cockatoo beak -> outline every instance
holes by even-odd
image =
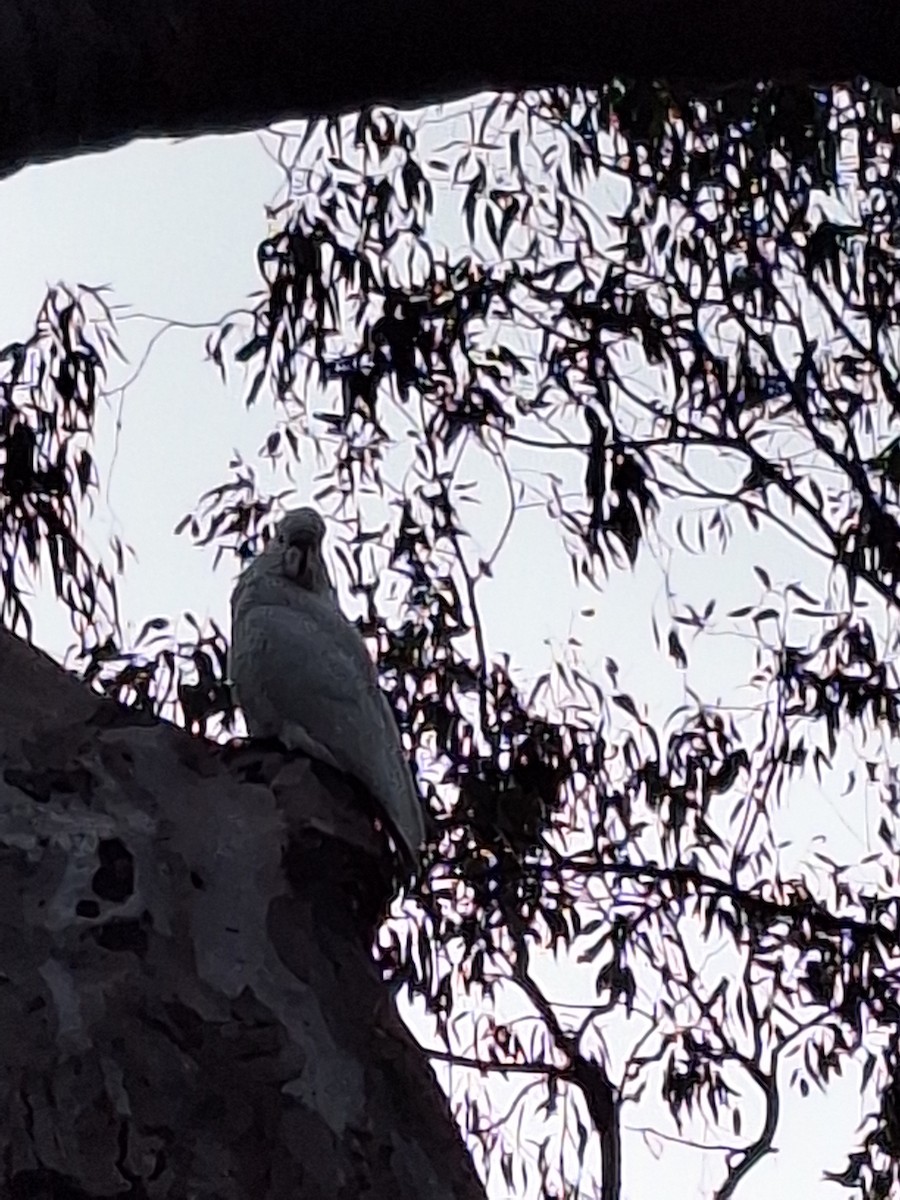
[[[284,572],[287,577],[298,583],[306,572],[309,547],[292,544],[286,548],[283,556]]]

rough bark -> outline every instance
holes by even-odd
[[[391,887],[381,838],[342,778],[270,748],[213,746],[96,697],[45,656],[0,629],[0,1194],[4,1197],[134,1197],[208,1200],[473,1199],[484,1196],[444,1099],[423,1055],[400,1022],[369,954],[372,931]]]
[[[900,42],[900,7],[877,0],[563,0],[452,0],[442,4],[415,0],[111,0],[0,0],[0,176],[31,162],[117,145],[139,136],[182,135],[259,128],[278,119],[354,111],[373,102],[412,107],[487,90],[519,89],[551,84],[599,84],[615,73],[717,84],[764,77],[829,83],[863,74],[889,85],[900,82],[895,49]]]

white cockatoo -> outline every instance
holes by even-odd
[[[251,736],[277,738],[287,749],[298,750],[351,776],[363,784],[390,823],[392,833],[414,867],[419,863],[425,834],[422,810],[390,706],[378,683],[376,670],[360,634],[341,612],[321,551],[326,526],[318,512],[306,506],[285,515],[266,547],[241,574],[232,593],[232,633],[229,675]]]

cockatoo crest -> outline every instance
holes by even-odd
[[[252,737],[275,737],[283,743],[356,778],[366,787],[390,823],[394,836],[414,866],[418,865],[425,833],[422,811],[394,718],[361,635],[342,614],[322,556],[325,523],[311,507],[288,512],[263,551],[248,566],[237,581],[232,596],[231,680]]]

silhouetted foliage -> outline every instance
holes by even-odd
[[[775,1143],[784,1090],[824,1086],[853,1058],[876,1105],[845,1170],[826,1173],[868,1200],[900,1190],[898,1128],[898,772],[890,753],[900,716],[893,621],[900,597],[900,452],[898,440],[897,93],[859,80],[852,95],[762,86],[701,99],[618,81],[597,94],[562,90],[494,98],[456,158],[421,160],[410,121],[385,111],[309,126],[296,151],[286,222],[258,247],[265,292],[247,321],[229,316],[206,349],[223,376],[232,359],[249,369],[248,404],[270,392],[283,418],[259,454],[284,468],[330,453],[314,498],[350,533],[339,560],[417,772],[432,824],[427,866],[377,947],[387,976],[424,1002],[447,1049],[433,1056],[470,1070],[464,1121],[472,1145],[515,1193],[537,1172],[545,1195],[590,1195],[598,1171],[605,1200],[621,1194],[622,1113],[651,1088],[688,1139],[694,1119],[728,1126],[718,1197],[728,1197]],[[761,598],[718,615],[715,575],[702,613],[668,595],[671,628],[652,627],[657,649],[684,673],[705,636],[724,631],[753,640],[757,701],[738,713],[685,689],[686,702],[660,727],[617,681],[621,665],[610,658],[602,682],[566,658],[524,692],[508,659],[486,640],[478,599],[497,554],[473,563],[461,503],[472,498],[457,465],[469,445],[489,458],[511,501],[503,542],[526,494],[507,462],[513,447],[580,462],[579,496],[546,467],[540,502],[564,539],[575,579],[596,586],[662,544],[709,557],[747,533],[778,531],[825,571],[820,594],[797,578],[780,586],[757,564]],[[99,362],[84,334],[66,335],[79,302],[53,316],[60,340],[41,354],[41,376],[17,408],[26,347],[7,348],[14,370],[2,393],[4,616],[25,620],[17,553],[34,565],[40,545],[52,556],[57,593],[86,621],[82,672],[98,687],[209,736],[231,728],[224,638],[217,628],[177,643],[156,618],[128,651],[112,626],[99,635],[92,605],[107,575],[84,574],[76,505],[94,478],[70,440],[90,423]],[[786,875],[777,817],[797,779],[827,780],[843,745],[854,747],[854,778],[878,791],[877,847],[860,863],[842,863],[817,850]],[[261,496],[254,471],[236,458],[231,482],[206,495],[178,530],[246,558],[268,532],[284,495]],[[535,981],[533,955],[549,949],[595,966],[596,1005],[574,1018]],[[470,243],[465,255],[438,254],[433,222],[439,186],[454,189]],[[480,1078],[525,1076],[509,1111],[476,1092]],[[397,424],[412,436],[401,485],[384,478]],[[535,1159],[522,1157],[512,1130],[523,1117],[546,1123]],[[614,1016],[633,1042],[623,1068],[614,1068],[604,1040]],[[384,527],[364,526],[362,496],[390,496]],[[405,585],[393,612],[375,594],[385,571]],[[455,1050],[466,998],[472,1009],[470,1054]],[[527,608],[533,580],[509,582]],[[512,996],[528,1017],[502,1019]],[[754,1095],[762,1119],[741,1118]],[[560,1094],[574,1099],[560,1125]]]

